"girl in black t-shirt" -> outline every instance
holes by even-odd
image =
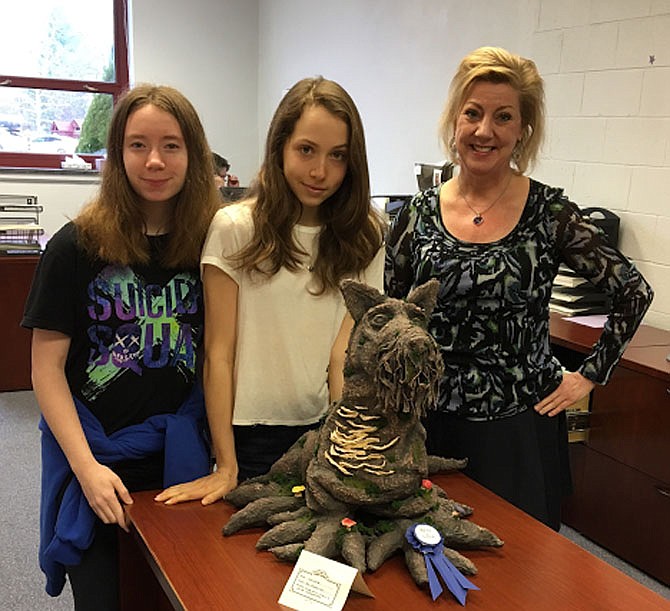
[[[52,236],[38,266],[22,324],[32,330],[32,382],[43,417],[43,476],[40,563],[47,576],[47,591],[56,597],[69,575],[77,609],[118,609],[118,580],[115,524],[128,530],[124,506],[133,502],[129,492],[176,483],[183,476],[164,466],[164,439],[156,438],[156,431],[168,426],[165,414],[179,413],[180,418],[169,421],[169,426],[201,427],[202,399],[196,384],[196,357],[203,333],[202,291],[198,270],[199,257],[209,223],[221,201],[211,173],[211,153],[197,111],[183,95],[170,87],[143,85],[130,90],[116,105],[109,129],[107,152],[99,193],[74,220]],[[90,509],[71,526],[78,536],[66,541],[53,535],[66,514],[60,508],[79,499]],[[206,453],[196,470],[206,474],[208,453],[198,446],[204,439],[197,433],[181,451]],[[89,523],[93,536],[89,545],[86,529]]]

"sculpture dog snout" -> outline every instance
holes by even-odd
[[[378,398],[384,409],[407,413],[413,411],[419,416],[423,416],[426,412],[434,407],[440,378],[443,370],[441,354],[433,338],[421,327],[414,325],[402,330],[395,339],[392,346],[380,351],[376,375],[379,393]]]

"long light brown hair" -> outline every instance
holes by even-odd
[[[251,187],[249,195],[255,202],[253,209],[254,234],[249,244],[235,257],[242,269],[270,276],[276,273],[283,267],[293,271],[299,268],[305,254],[293,237],[293,229],[300,219],[301,205],[285,179],[283,168],[283,149],[306,107],[321,106],[347,124],[349,137],[346,174],[339,189],[318,207],[319,219],[323,226],[319,237],[318,254],[313,271],[320,285],[317,295],[337,287],[344,277],[362,272],[372,261],[382,244],[384,227],[382,221],[370,204],[369,175],[363,126],[357,108],[348,93],[338,83],[321,77],[302,79],[286,93],[275,112],[267,134],[264,160],[258,175]]]
[[[177,195],[173,209],[167,246],[160,263],[169,268],[198,265],[202,246],[211,220],[222,201],[214,184],[211,153],[202,124],[195,109],[185,96],[171,87],[145,84],[131,88],[116,105],[111,121],[107,141],[107,158],[102,171],[101,185],[97,195],[74,220],[81,245],[91,256],[120,265],[147,263],[150,257],[149,243],[144,230],[144,220],[141,204],[127,177],[123,159],[124,135],[127,121],[133,112],[146,105],[152,105],[173,115],[180,126],[188,154],[188,163],[184,186]]]
[[[455,164],[458,160],[451,144],[454,136],[456,121],[461,110],[465,99],[475,82],[484,81],[495,83],[507,83],[517,91],[519,98],[523,135],[514,152],[513,159],[519,173],[523,174],[535,164],[543,141],[545,126],[544,84],[535,63],[531,60],[497,47],[480,47],[463,58],[451,82],[448,99],[440,123],[440,131],[446,152]]]

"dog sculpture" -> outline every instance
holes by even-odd
[[[427,479],[429,473],[462,468],[467,461],[428,456],[425,447],[425,431],[419,418],[434,407],[443,366],[438,347],[426,330],[440,284],[434,280],[415,289],[405,301],[386,297],[375,289],[354,281],[344,281],[341,289],[355,325],[350,338],[344,370],[343,398],[332,405],[320,429],[306,433],[274,464],[268,474],[244,482],[225,497],[239,508],[222,530],[226,536],[248,527],[272,527],[258,540],[257,549],[269,549],[277,558],[294,562],[302,549],[331,558],[341,558],[361,571],[375,570],[393,553],[402,548],[409,571],[418,584],[428,583],[424,558],[407,543],[404,532],[415,522],[428,522],[438,529],[444,539],[445,556],[465,574],[477,573],[474,564],[453,549],[503,545],[498,536],[466,519],[473,510],[447,497],[446,493]]]

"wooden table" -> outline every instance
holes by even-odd
[[[184,609],[191,611],[211,611],[225,609],[250,611],[280,608],[277,602],[293,566],[277,561],[271,553],[255,551],[255,544],[262,530],[245,531],[224,539],[220,530],[234,510],[224,502],[206,507],[194,502],[169,507],[153,502],[154,492],[134,493],[134,502],[129,511],[132,522],[132,533],[121,538],[123,564],[132,569],[122,573],[123,610]],[[459,473],[433,477],[453,498],[475,507],[473,520],[497,533],[505,542],[504,547],[463,552],[477,565],[480,573],[471,579],[481,590],[468,593],[467,609],[538,611],[597,611],[670,610],[669,602]],[[371,599],[351,592],[344,611],[408,609],[460,609],[460,604],[449,594],[433,602],[427,590],[415,585],[400,556],[394,556],[374,573],[365,573],[364,579],[376,598]]]

